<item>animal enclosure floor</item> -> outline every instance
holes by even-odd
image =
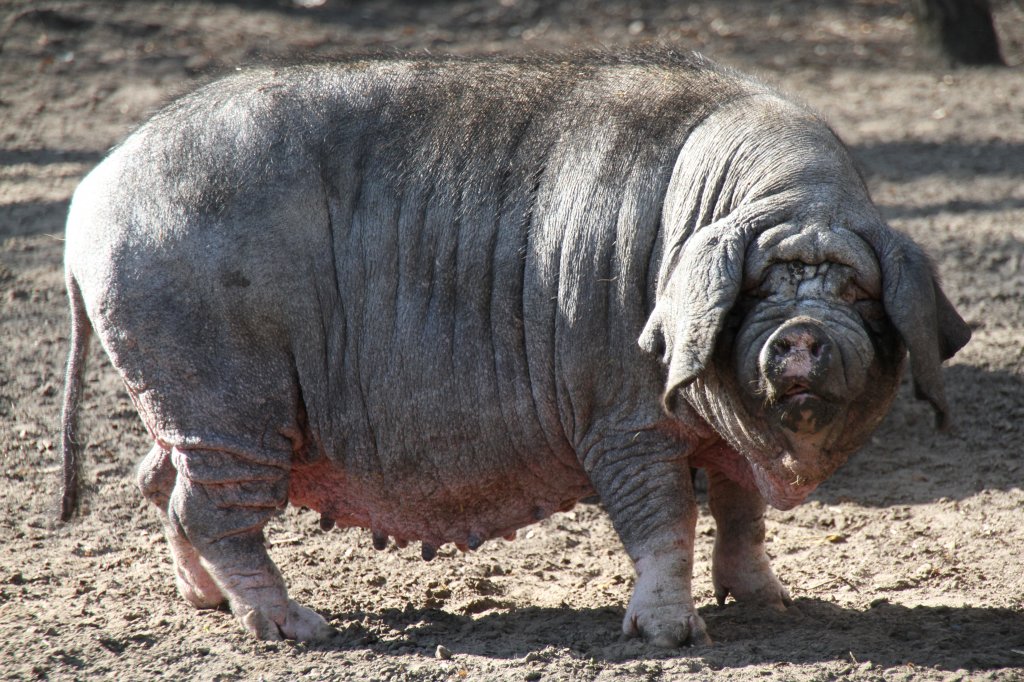
[[[152,2],[6,2],[0,10],[0,561],[0,679],[535,680],[1012,680],[1024,678],[1024,66],[1024,12],[1019,3],[994,2],[1008,69],[949,70],[919,50],[905,3],[882,0],[851,2],[681,2],[569,0],[329,1],[307,10],[287,2]],[[602,509],[583,505],[466,556],[446,546],[430,564],[419,559],[419,546],[374,553],[366,530],[320,531],[314,514],[292,509],[271,524],[268,541],[295,598],[324,615],[341,633],[327,644],[259,643],[244,635],[226,611],[195,612],[177,596],[157,518],[133,485],[133,467],[150,447],[130,401],[96,343],[90,356],[82,429],[86,437],[84,514],[66,526],[54,522],[59,476],[59,404],[69,328],[62,276],[62,223],[73,187],[107,150],[166,100],[236,66],[378,50],[485,53],[654,43],[701,50],[720,61],[754,71],[820,111],[851,146],[886,217],[928,249],[943,276],[945,290],[975,331],[973,340],[944,371],[957,426],[951,434],[935,433],[929,406],[913,400],[908,386],[873,440],[801,507],[768,515],[769,554],[796,602],[784,615],[715,602],[709,572],[714,526],[702,499],[694,582],[696,600],[715,645],[667,652],[618,637],[634,574]]]

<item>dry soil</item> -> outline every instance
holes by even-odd
[[[348,2],[332,0],[308,9],[288,2],[0,2],[0,493],[0,679],[174,679],[614,680],[927,680],[1024,679],[1024,219],[1024,15],[1020,4],[996,2],[996,18],[1009,68],[951,70],[917,48],[904,3],[885,1],[706,2],[485,0]],[[871,443],[802,506],[769,514],[769,548],[776,570],[795,596],[795,608],[783,615],[714,602],[708,561],[714,530],[705,507],[700,522],[694,594],[716,644],[667,652],[617,636],[634,575],[602,509],[585,505],[521,532],[515,543],[493,542],[468,556],[447,549],[427,565],[413,548],[375,553],[365,530],[320,531],[314,514],[292,509],[271,524],[268,542],[296,597],[325,615],[341,632],[328,644],[261,643],[244,636],[226,611],[195,612],[176,595],[157,519],[133,486],[133,464],[148,448],[145,434],[111,366],[93,344],[84,410],[86,498],[82,516],[66,526],[54,522],[59,462],[57,425],[68,324],[61,267],[63,220],[74,185],[110,148],[163,102],[207,79],[249,64],[371,50],[510,53],[653,42],[693,48],[766,78],[821,111],[851,146],[886,217],[932,253],[952,299],[974,330],[974,340],[944,371],[958,426],[951,434],[936,433],[928,406],[914,401],[907,388]]]

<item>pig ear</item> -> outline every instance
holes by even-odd
[[[749,227],[727,217],[697,230],[692,236],[669,252],[659,277],[659,291],[655,307],[639,339],[639,344],[645,351],[660,355],[669,369],[662,400],[663,408],[669,413],[674,412],[676,392],[692,383],[710,362],[718,335],[741,290],[744,256],[750,237]]]
[[[887,314],[902,337],[909,351],[916,397],[930,401],[935,411],[937,427],[943,430],[950,426],[950,416],[945,397],[940,366],[942,361],[950,358],[969,341],[972,332],[940,288],[928,259],[909,239],[898,238],[888,243],[880,258],[883,281],[883,301]]]

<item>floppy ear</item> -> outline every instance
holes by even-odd
[[[950,415],[945,398],[940,366],[941,362],[951,357],[968,342],[972,333],[939,286],[930,263],[922,251],[908,239],[896,233],[894,238],[890,239],[878,250],[883,282],[883,301],[887,314],[906,344],[909,351],[916,397],[930,401],[935,411],[937,427],[943,430],[950,426]]]
[[[699,229],[682,244],[675,244],[662,263],[656,304],[639,339],[639,345],[648,352],[661,355],[669,370],[661,402],[667,413],[674,412],[676,392],[693,382],[708,364],[714,351],[716,339],[741,290],[744,256],[753,230],[751,225],[728,217]]]

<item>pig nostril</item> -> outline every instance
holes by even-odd
[[[783,356],[789,353],[791,349],[791,343],[786,339],[779,339],[774,342],[773,346],[776,356]]]

